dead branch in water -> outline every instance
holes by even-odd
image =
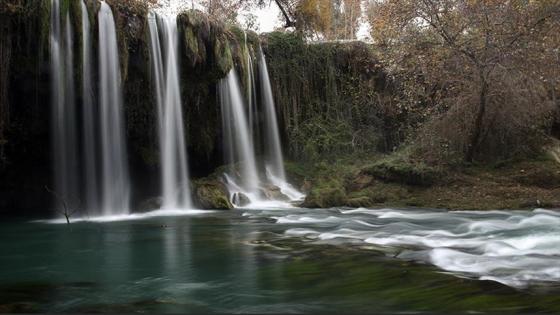
[[[63,211],[58,210],[58,212],[64,215],[68,224],[70,224],[70,218],[73,214],[77,212],[78,209],[73,210],[72,212],[69,212],[69,209],[68,204],[65,198],[64,198],[54,191],[50,189],[49,188],[49,187],[45,185],[45,187],[46,191],[53,195],[62,205],[63,207]]]

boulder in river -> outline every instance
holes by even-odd
[[[264,198],[269,200],[286,201],[290,201],[289,197],[283,193],[279,187],[271,184],[265,184],[260,190],[261,194]]]
[[[216,179],[204,179],[193,182],[193,200],[196,206],[200,207],[201,209],[218,210],[226,210],[233,209],[233,206],[229,199],[229,194],[227,188],[224,183]]]
[[[233,194],[232,198],[232,202],[235,206],[242,207],[247,206],[249,203],[250,205],[250,200],[248,196],[245,194],[241,192],[237,192]]]

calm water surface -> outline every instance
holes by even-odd
[[[448,212],[431,210],[355,209],[335,209],[315,210],[294,209],[290,210],[238,210],[222,212],[169,213],[165,216],[140,216],[108,222],[76,222],[70,225],[41,221],[0,222],[0,312],[48,312],[272,313],[370,313],[374,312],[409,313],[483,312],[488,313],[560,312],[560,212],[541,210],[532,211]]]

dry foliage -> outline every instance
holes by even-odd
[[[536,152],[550,125],[555,108],[558,83],[558,21],[560,17],[560,1],[452,0],[388,0],[380,2],[374,1],[370,3],[368,14],[372,29],[372,36],[381,48],[384,64],[401,84],[403,95],[400,106],[416,114],[418,121],[429,121],[417,139],[423,152],[436,160],[442,156],[454,156],[469,161],[493,158],[506,158],[519,154]]]

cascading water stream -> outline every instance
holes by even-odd
[[[128,169],[126,161],[127,157],[124,129],[124,121],[122,111],[122,96],[118,49],[115,23],[111,9],[105,2],[101,2],[101,6],[98,14],[99,26],[99,68],[100,84],[99,88],[101,141],[102,189],[102,209],[104,215],[120,215],[129,213],[129,200],[130,190]]]
[[[66,11],[64,29],[62,25],[59,0],[52,0],[50,36],[51,64],[52,86],[52,128],[55,189],[72,207],[77,206],[73,204],[79,199],[78,178],[76,126],[76,114],[74,88],[73,63],[73,47],[72,32],[69,14]]]
[[[259,115],[253,63],[246,41],[245,48],[247,56],[247,74],[246,81],[248,108],[245,108],[235,69],[231,70],[227,77],[220,82],[219,90],[221,98],[222,120],[224,135],[224,149],[227,161],[231,166],[229,173],[224,177],[233,203],[237,206],[242,206],[247,204],[238,193],[244,193],[248,198],[251,206],[262,207],[290,207],[289,200],[294,201],[303,199],[305,196],[290,185],[286,180],[278,123],[266,61],[263,52],[259,48],[258,63],[262,103],[260,107],[264,112],[264,119],[259,121]],[[255,143],[261,143],[259,137],[261,133],[265,136],[262,142],[264,151],[264,160],[267,182],[261,183],[258,169]],[[236,169],[235,162],[239,162],[240,174]],[[272,192],[279,187],[281,194]]]
[[[158,119],[162,176],[163,209],[173,209],[177,208],[188,209],[192,207],[190,192],[183,118],[179,79],[178,42],[177,24],[175,16],[163,17],[151,12],[149,20],[149,26],[151,45],[151,53],[153,68],[153,75],[158,112]]]
[[[266,143],[267,145],[265,150],[266,160],[265,164],[272,175],[283,181],[286,179],[284,166],[283,155],[281,147],[279,131],[275,106],[268,71],[267,64],[262,49],[259,49],[259,68],[260,80],[262,91],[262,101],[265,114]]]
[[[235,69],[232,69],[226,77],[219,82],[219,92],[221,104],[222,116],[224,135],[224,145],[226,153],[226,158],[232,167],[229,174],[235,174],[234,163],[238,162],[241,169],[240,180],[239,186],[244,189],[243,193],[256,195],[258,191],[260,181],[257,170],[255,154],[244,106],[242,95]]]
[[[260,143],[260,134],[258,126],[257,91],[255,81],[255,75],[254,70],[253,59],[251,56],[247,42],[247,34],[245,31],[244,36],[244,43],[245,51],[247,58],[247,73],[246,80],[248,107],[249,108],[248,115],[248,119],[250,134],[252,137],[253,143],[257,144]],[[255,148],[256,153],[258,148]]]
[[[287,195],[292,200],[299,200],[306,197],[294,188],[287,182],[286,177],[278,123],[269,75],[266,60],[263,51],[259,47],[259,76],[261,87],[262,101],[264,112],[264,123],[266,140],[265,145],[265,165],[267,177],[272,184],[279,187],[283,193]]]
[[[83,0],[81,3],[82,21],[82,98],[82,115],[83,127],[82,125],[83,156],[84,170],[85,174],[83,182],[85,197],[85,204],[86,208],[89,212],[98,211],[99,205],[98,171],[96,153],[97,137],[95,127],[97,122],[96,117],[97,112],[94,106],[94,92],[92,86],[92,61],[91,57],[92,53],[91,30],[89,16],[86,4]]]

